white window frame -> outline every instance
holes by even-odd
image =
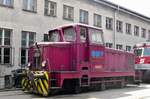
[[[116,24],[116,28],[117,32],[118,32],[122,33],[123,31],[123,22],[119,20],[117,20]]]
[[[80,10],[80,23],[88,24],[88,22],[89,20],[88,21],[89,17],[88,11],[81,9]]]
[[[139,36],[139,26],[136,26],[135,24],[134,29],[134,34],[135,36]]]
[[[150,30],[148,30],[148,40],[150,40]]]
[[[12,48],[11,44],[12,40],[11,42],[12,38],[12,29],[10,29],[0,28],[2,31],[2,41],[0,46],[1,50],[1,56],[0,54],[1,59],[1,63],[0,64],[8,65],[12,65]],[[4,58],[5,54],[4,56],[4,50],[5,48],[9,48],[10,50],[9,54],[10,52],[9,56],[10,54],[9,59],[10,57],[9,62],[10,63],[4,63]],[[6,45],[4,44],[5,40],[5,30],[9,30],[10,32],[10,39],[9,37],[10,41],[10,45]]]
[[[112,18],[106,17],[106,29],[111,30],[113,30],[113,19]]]
[[[116,44],[116,49],[121,50],[123,49],[123,45],[119,44]]]
[[[74,20],[74,8],[70,6],[66,5],[63,5],[63,19],[69,20],[72,21]]]
[[[132,25],[130,23],[126,23],[126,34],[131,34],[132,32]]]
[[[126,47],[126,51],[129,51],[130,52],[132,47],[128,45]]]
[[[102,27],[102,16],[98,14],[94,14],[94,26],[101,27]]]
[[[105,46],[109,48],[112,48],[113,47],[113,43],[106,43]]]
[[[45,0],[45,5],[44,14],[49,16],[56,17],[57,15],[57,3],[49,0]],[[53,4],[54,8],[52,6]]]
[[[29,34],[32,33],[34,34],[34,43],[36,40],[36,32],[24,31],[20,32],[23,34],[23,32],[26,33],[26,44],[27,45],[23,46],[21,42],[20,54],[20,64],[23,68],[26,64],[27,66],[28,60],[28,51],[30,46],[29,45]],[[25,64],[22,64],[22,58],[21,53],[22,55],[22,49],[25,50],[26,53],[25,58],[26,56]],[[22,35],[21,37],[21,41],[22,43]]]
[[[9,7],[13,7],[14,0],[1,0],[0,2],[0,6],[1,5]]]
[[[142,38],[146,38],[146,29],[145,28],[141,28],[141,36]]]
[[[36,12],[37,10],[37,0],[23,0],[23,10],[32,12]]]

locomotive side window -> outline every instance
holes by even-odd
[[[81,42],[85,42],[86,40],[86,28],[82,27],[80,27],[80,40]]]
[[[141,56],[142,54],[143,49],[136,49],[134,52],[136,56]]]
[[[89,31],[91,43],[94,43],[103,44],[102,33],[102,31],[94,29],[89,29]]]
[[[144,48],[144,51],[143,56],[150,56],[150,48]]]
[[[64,28],[64,37],[65,41],[75,41],[76,38],[75,31],[73,28],[74,27],[70,27],[68,28]]]
[[[51,31],[49,34],[49,41],[52,42],[56,42],[60,41],[60,36],[58,31]]]

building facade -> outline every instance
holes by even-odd
[[[49,30],[53,28],[64,24],[75,23],[80,23],[87,24],[102,28],[104,33],[104,37],[106,46],[109,47],[130,51],[133,47],[134,44],[145,41],[150,38],[150,18],[120,6],[104,0],[0,0],[0,89],[4,84],[4,79],[5,75],[10,75],[12,70],[19,68],[24,68],[28,62],[28,48],[35,42],[43,41],[45,35]]]

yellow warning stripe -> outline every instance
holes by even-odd
[[[22,89],[24,90],[25,89],[24,85],[25,81],[25,79],[22,79]]]
[[[43,92],[43,95],[47,95],[48,93],[43,84],[41,80],[42,79],[39,79],[39,83]]]
[[[48,73],[46,72],[44,72],[45,77],[48,82]]]
[[[34,82],[33,82],[35,86],[34,86],[37,93],[42,94],[40,95],[47,96],[48,95],[48,91],[49,87],[48,82],[49,77],[48,79],[48,73],[45,71],[31,71],[32,74],[33,72],[34,78]],[[28,87],[32,87],[31,84],[31,82],[30,81],[27,83],[30,83],[30,85],[28,85]],[[22,82],[26,82],[24,86],[24,88],[27,84],[26,83],[28,82],[24,81]],[[42,78],[37,77],[39,74],[39,76],[42,75]]]
[[[22,79],[22,84],[21,82],[22,88],[25,81],[25,79]]]
[[[24,78],[22,81],[22,86],[23,90],[27,90],[27,89],[29,86],[28,82],[29,83],[28,79]]]
[[[27,80],[25,78],[24,87],[25,89],[27,85]]]
[[[34,81],[38,92],[40,94],[42,94],[42,91],[38,83],[38,81]]]
[[[48,84],[47,80],[43,80],[45,86],[47,91],[48,91]]]
[[[27,85],[28,90],[31,89],[31,81],[28,81],[28,87]]]

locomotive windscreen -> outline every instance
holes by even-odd
[[[76,37],[75,35],[75,31],[73,27],[68,27],[70,28],[66,27],[68,28],[64,28],[64,37],[65,41],[75,41]]]
[[[134,52],[136,56],[150,56],[150,48],[138,48],[140,49],[136,49]]]
[[[150,56],[150,48],[144,48],[143,56]]]
[[[143,49],[136,49],[134,52],[136,56],[141,56],[142,54]]]
[[[56,29],[55,31],[51,31],[49,34],[49,41],[52,42],[58,42],[60,40],[60,36],[58,31]]]

